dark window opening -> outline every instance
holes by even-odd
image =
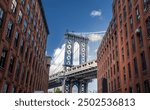
[[[6,61],[7,53],[7,49],[4,48],[2,51],[1,57],[0,60],[0,67],[4,68]]]

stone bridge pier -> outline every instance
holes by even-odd
[[[78,89],[78,93],[87,93],[88,91],[88,84],[90,80],[76,80],[72,79],[74,80],[68,80],[64,81],[63,88],[64,93],[73,93],[73,86],[76,85]]]

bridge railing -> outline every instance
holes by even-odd
[[[61,71],[55,74],[53,74],[49,76],[49,80],[53,80],[58,78],[64,76],[75,73],[86,70],[88,69],[97,67],[97,61],[95,60],[93,61],[87,62],[83,64],[76,66],[73,67],[66,70]]]
[[[69,69],[65,72],[65,75],[67,75],[75,73],[86,70],[92,68],[97,67],[97,63],[95,59],[94,61],[87,62],[78,66],[73,67]]]

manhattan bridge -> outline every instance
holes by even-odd
[[[88,87],[88,83],[92,81],[92,79],[96,79],[97,77],[97,64],[96,59],[92,59],[92,61],[88,61],[88,56],[89,54],[88,49],[88,45],[90,40],[89,36],[92,35],[99,35],[100,38],[100,35],[104,35],[105,32],[103,31],[99,32],[89,32],[85,33],[67,32],[65,34],[65,44],[64,48],[65,50],[63,54],[64,54],[64,61],[63,59],[64,64],[63,65],[59,64],[64,68],[60,71],[55,71],[55,70],[59,70],[57,66],[55,69],[52,73],[50,73],[49,79],[49,83],[48,85],[49,89],[50,89],[62,86],[62,92],[65,93],[72,93],[73,91],[73,86],[76,86],[78,90],[77,89],[78,93],[87,93]],[[78,65],[74,65],[74,59],[73,61],[74,56],[78,51],[78,60],[79,64]],[[78,47],[75,51],[75,43],[78,43]],[[60,53],[57,57],[59,57]]]

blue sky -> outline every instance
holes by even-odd
[[[55,49],[58,48],[58,47],[60,43],[64,38],[64,34],[68,28],[69,31],[82,32],[90,32],[101,31],[106,30],[110,21],[112,14],[112,0],[42,0],[48,25],[50,32],[50,34],[48,38],[47,47],[47,54],[53,56],[54,52]],[[102,13],[102,15],[98,17],[94,17],[90,16],[90,13],[94,10],[100,10]]]
[[[65,44],[64,46],[64,34],[67,30],[77,32],[93,32],[106,31],[112,16],[112,0],[42,0],[48,25],[50,32],[47,43],[47,54],[51,56],[52,56],[53,60],[52,61],[50,70],[50,74],[53,74],[63,69],[63,65],[64,51]],[[98,47],[101,41],[103,36],[93,35],[89,36],[91,37],[88,47],[88,60],[92,60],[96,58],[96,50]],[[97,82],[98,81],[94,80],[88,85],[90,91],[97,91]],[[74,61],[75,63],[78,59],[78,55],[74,55]],[[77,91],[77,88],[73,88],[74,91]],[[56,56],[60,55],[59,56],[59,57]]]

